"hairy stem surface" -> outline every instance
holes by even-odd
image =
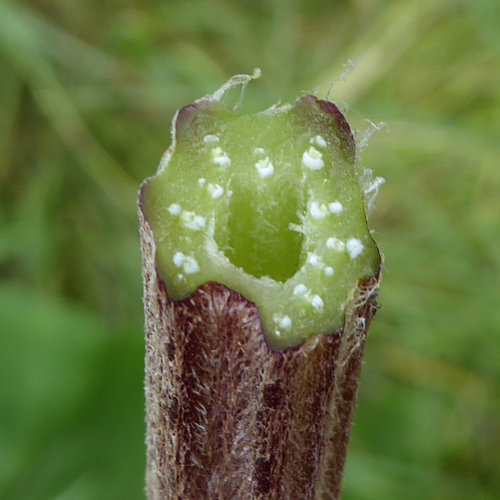
[[[349,125],[335,104],[310,96],[303,96],[294,103],[253,115],[238,115],[222,104],[220,91],[180,110],[173,121],[173,140],[156,176],[142,184],[139,201],[143,260],[144,298],[146,320],[147,488],[149,500],[248,499],[335,499],[339,497],[367,330],[376,310],[375,299],[380,280],[381,258],[366,222],[367,189],[361,180],[363,173],[355,161],[355,144]],[[223,89],[248,77],[234,77]]]

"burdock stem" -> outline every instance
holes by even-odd
[[[299,346],[281,351],[271,349],[266,341],[257,307],[233,290],[214,282],[206,283],[183,301],[170,299],[156,266],[156,244],[151,227],[140,209],[146,327],[147,490],[148,500],[269,499],[339,499],[345,458],[356,401],[363,352],[368,328],[376,310],[375,298],[378,288],[378,278],[367,279],[359,285],[355,298],[347,305],[345,327],[337,334],[312,336]]]
[[[300,97],[294,104],[271,108],[255,115],[238,115],[220,101],[230,86],[245,84],[253,77],[239,74],[213,94],[179,110],[172,123],[172,142],[156,175],[142,185],[139,200],[146,326],[147,492],[149,500],[292,500],[339,499],[367,332],[377,307],[375,301],[380,279],[381,257],[367,224],[365,212],[380,181],[357,165],[354,139],[347,121],[335,104],[310,95]]]

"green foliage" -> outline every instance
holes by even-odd
[[[0,0],[0,378],[0,497],[11,500],[143,498],[142,306],[135,196],[140,180],[154,173],[159,158],[169,143],[170,121],[176,109],[219,87],[231,75],[262,67],[264,77],[249,87],[244,111],[257,111],[280,100],[293,102],[303,89],[324,97],[351,58],[358,64],[350,76],[332,86],[330,94],[360,131],[370,129],[365,117],[389,124],[370,139],[370,147],[361,151],[362,163],[387,179],[371,221],[386,261],[380,311],[370,333],[360,399],[346,473],[344,500],[405,498],[494,500],[500,496],[497,466],[500,460],[498,331],[500,323],[500,171],[498,167],[500,118],[500,6],[496,0],[326,1],[273,0],[249,2],[223,0],[98,2],[93,0]]]

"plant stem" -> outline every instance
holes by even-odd
[[[181,109],[173,119],[172,144],[161,163],[157,175],[143,184],[139,199],[146,325],[147,492],[150,500],[289,499],[306,500],[339,498],[367,331],[376,310],[375,300],[381,273],[381,256],[367,226],[365,211],[369,190],[355,161],[355,142],[347,121],[335,104],[310,95],[297,99],[294,106],[286,105],[253,115],[238,115],[219,101],[230,87],[247,83],[252,77],[238,74],[213,94]]]
[[[257,307],[235,291],[215,282],[205,283],[184,300],[170,300],[156,265],[156,245],[152,229],[139,204],[143,258],[144,298],[146,323],[147,492],[149,500],[248,499],[339,499],[345,457],[356,400],[362,357],[368,328],[376,310],[375,298],[380,277],[365,280],[358,288],[355,298],[347,305],[345,327],[338,334],[312,336],[299,346],[282,351],[272,350],[267,343]]]

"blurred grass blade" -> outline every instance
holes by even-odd
[[[420,37],[425,36],[427,25],[437,18],[445,14],[451,3],[450,0],[415,0],[411,2],[395,2],[380,6],[382,13],[354,39],[353,45],[344,52],[345,58],[338,54],[336,64],[311,82],[311,87],[327,87],[330,82],[334,82],[343,71],[342,66],[347,60],[354,60],[356,64],[355,69],[346,79],[335,84],[335,99],[347,101],[352,104],[369,90],[412,46],[416,44]]]
[[[41,36],[24,16],[24,11],[4,2],[0,6],[0,11],[3,21],[3,28],[0,32],[0,49],[4,52],[23,79],[29,86],[38,105],[62,141],[73,153],[78,163],[116,205],[130,217],[135,217],[135,200],[137,189],[136,183],[115,161],[98,142],[87,126],[83,118],[62,85],[49,61],[39,50]]]

